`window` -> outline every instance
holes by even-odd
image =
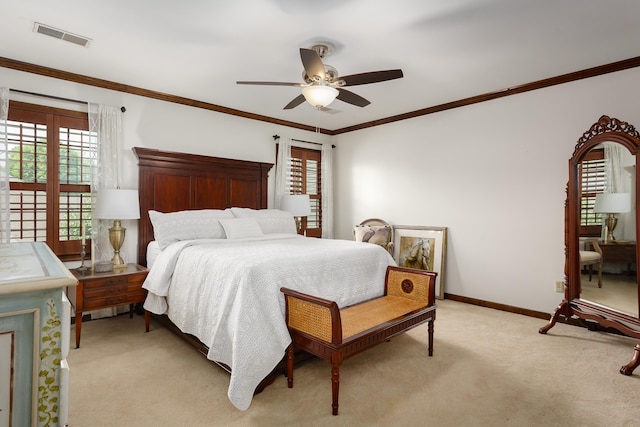
[[[602,221],[602,213],[594,213],[595,198],[597,194],[605,192],[607,180],[604,154],[604,150],[591,150],[585,157],[580,166],[580,196],[581,194],[580,233],[581,236],[596,236],[600,234]]]
[[[310,198],[311,208],[311,215],[302,218],[302,222],[301,226],[307,236],[312,237],[322,237],[322,204],[321,181],[321,152],[319,151],[296,147],[291,147],[291,194],[308,194]]]
[[[88,117],[86,113],[11,101],[8,114],[7,135],[9,156],[11,241],[44,241],[62,259],[72,259],[80,253],[80,241],[83,225],[90,221],[92,206],[90,187],[91,170],[97,156],[97,138],[88,131]]]

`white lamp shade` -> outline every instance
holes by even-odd
[[[111,219],[115,220],[136,219],[140,218],[140,214],[138,190],[130,189],[103,189],[98,192],[97,197],[95,211],[95,217],[99,219]]]
[[[325,107],[333,102],[338,95],[339,91],[333,87],[327,86],[317,85],[319,86],[309,86],[302,89],[302,93],[306,100],[308,102],[315,107]]]
[[[283,195],[281,202],[281,209],[285,211],[289,212],[294,216],[307,216],[311,214],[310,204],[310,200],[309,195],[305,194],[297,194],[295,195]]]
[[[594,207],[594,212],[601,213],[623,213],[631,211],[631,201],[629,193],[602,193],[596,195]]]

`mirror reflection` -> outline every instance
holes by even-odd
[[[635,157],[621,144],[606,142],[593,148],[584,158],[580,165],[578,178],[580,202],[579,222],[580,276],[581,298],[638,317],[639,315],[636,255],[635,168]]]

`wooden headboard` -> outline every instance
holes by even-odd
[[[141,217],[138,226],[138,263],[146,266],[146,252],[148,243],[153,239],[153,228],[148,215],[148,211],[170,212],[194,209],[224,209],[230,207],[244,207],[256,209],[263,209],[267,207],[268,173],[274,164],[212,157],[199,155],[162,151],[138,147],[132,148],[138,159],[139,169],[139,194]]]

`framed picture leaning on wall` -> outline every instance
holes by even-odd
[[[444,280],[446,248],[446,227],[416,226],[394,225],[394,244],[393,257],[399,266],[437,272],[436,285],[436,298],[441,299],[444,297]]]

